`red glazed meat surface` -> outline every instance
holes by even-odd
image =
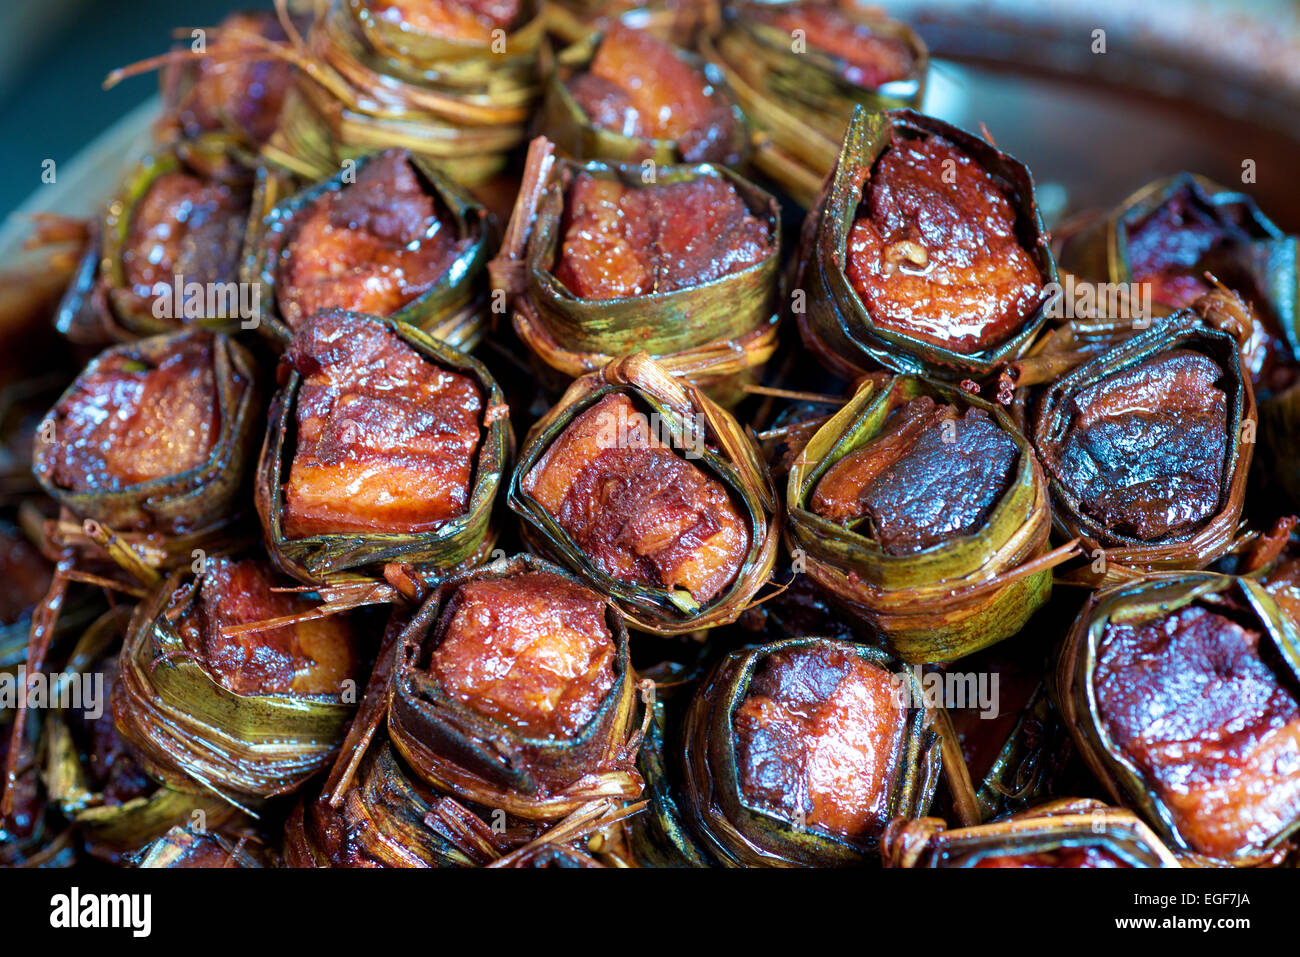
[[[1208,608],[1192,604],[1163,619],[1135,624],[1108,624],[1100,645],[1094,682],[1097,704],[1108,735],[1170,810],[1178,830],[1194,851],[1225,857],[1266,843],[1300,816],[1300,711],[1295,694],[1263,656],[1260,633]]]
[[[440,642],[432,652],[429,670],[447,694],[477,712],[535,736],[573,736],[591,720],[614,685],[613,662],[616,648],[606,622],[606,603],[598,593],[551,573],[527,573],[504,579],[468,582],[457,591],[444,613]]]
[[[340,695],[345,680],[356,678],[359,664],[354,648],[354,637],[344,614],[312,619],[295,624],[232,635],[223,633],[228,628],[314,611],[318,603],[288,592],[272,590],[286,585],[264,561],[208,558],[196,604],[176,626],[188,649],[203,658],[209,673],[226,689],[240,695]]]
[[[768,227],[754,216],[731,184],[713,177],[662,185],[633,187],[579,173],[570,188],[555,276],[574,296],[584,299],[622,298],[694,287],[744,269],[766,259],[773,251]]]
[[[114,490],[189,471],[207,462],[220,431],[212,337],[190,336],[178,341],[155,366],[119,353],[109,353],[92,362],[55,409],[53,442],[38,444],[37,468],[46,469],[56,485],[76,491]]]
[[[866,89],[875,89],[886,83],[907,78],[913,69],[914,57],[909,47],[901,40],[874,32],[869,25],[855,21],[833,6],[823,3],[792,3],[767,8],[762,4],[751,4],[746,13],[752,10],[756,16],[796,36],[796,29],[810,50],[816,50],[842,61],[841,74],[849,81]]]
[[[1177,349],[1103,378],[1073,398],[1074,416],[1054,466],[1061,481],[1078,496],[1085,512],[1105,528],[1146,541],[1191,534],[1219,511],[1230,437],[1228,426],[1228,397],[1217,384],[1224,374],[1218,365],[1203,353]]]
[[[725,148],[734,131],[734,120],[727,104],[713,92],[704,73],[683,60],[674,47],[648,33],[617,24],[605,34],[588,69],[567,81],[570,93],[593,126],[627,136],[679,142],[685,161],[723,160],[717,149]]]
[[[310,207],[300,212],[289,242],[288,258],[280,268],[279,306],[289,324],[296,327],[319,311],[334,307],[379,316],[391,316],[433,287],[442,278],[465,246],[440,212],[438,202],[425,189],[404,151],[388,151],[358,170],[355,183],[322,194]]]
[[[1044,280],[1029,251],[1021,245],[1016,233],[1017,214],[1006,189],[969,156],[939,135],[905,138],[896,134],[875,165],[866,186],[864,206],[848,237],[847,275],[876,326],[965,354],[979,353],[1011,337],[1038,306]]]
[[[178,170],[159,175],[147,189],[132,214],[121,258],[127,286],[141,308],[151,309],[156,296],[172,301],[176,275],[182,276],[184,286],[237,281],[241,251],[252,198],[246,189],[204,179],[191,173]]]
[[[806,647],[772,653],[753,676],[747,696],[732,718],[740,791],[747,803],[792,821],[852,838],[878,833],[888,819],[892,787],[897,775],[904,716],[890,673],[842,649]]]
[[[297,333],[286,358],[303,377],[297,398],[297,441],[285,494],[284,534],[291,538],[362,531],[391,532],[423,532],[467,511],[474,470],[474,456],[480,440],[483,403],[481,391],[470,377],[444,368],[425,358],[380,322],[333,311],[320,314]]]
[[[621,581],[671,589],[684,588],[701,604],[718,595],[735,579],[750,544],[747,526],[723,485],[663,443],[624,394],[612,394],[576,417],[523,479],[522,488],[546,509],[601,571]]]

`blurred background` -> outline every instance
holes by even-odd
[[[1030,165],[1042,185],[1067,187],[1070,204],[1106,203],[1162,173],[1189,167],[1226,182],[1239,177],[1242,158],[1256,159],[1259,169],[1258,197],[1283,225],[1300,230],[1300,194],[1292,184],[1300,140],[1300,0],[881,0],[879,5],[916,26],[939,60],[931,80],[926,111],[973,128],[984,122],[1000,144]],[[5,0],[0,6],[0,131],[6,176],[0,177],[0,217],[11,212],[40,186],[41,163],[49,158],[62,165],[157,89],[155,73],[131,79],[109,92],[100,87],[109,70],[164,51],[175,28],[213,25],[233,9],[269,8],[272,0]],[[1105,30],[1106,54],[1093,52],[1096,30]]]

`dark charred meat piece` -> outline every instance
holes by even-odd
[[[728,104],[713,91],[704,73],[683,60],[672,46],[647,33],[617,23],[605,34],[587,71],[572,77],[567,84],[573,98],[595,127],[627,136],[681,142],[683,159],[689,162],[725,159],[714,154],[717,144],[727,145],[733,134],[734,117]]]
[[[554,275],[573,295],[585,299],[613,299],[691,288],[744,269],[765,259],[773,249],[768,227],[751,213],[733,186],[721,178],[707,177],[691,181],[634,188],[584,173],[578,175],[569,190],[562,243]]]
[[[479,713],[536,737],[574,736],[590,721],[614,685],[613,662],[616,648],[606,622],[606,603],[598,593],[552,573],[535,572],[494,580],[472,581],[461,586],[443,613],[439,642],[430,655],[429,672],[448,695]]]
[[[209,673],[226,689],[239,695],[339,695],[346,680],[356,678],[359,666],[352,633],[344,615],[310,619],[290,625],[230,635],[224,629],[313,611],[316,603],[288,592],[272,590],[285,585],[265,561],[210,558],[201,581],[198,600],[176,627],[188,650],[203,660]]]
[[[291,538],[362,531],[423,532],[466,512],[481,433],[483,398],[473,379],[429,362],[382,323],[335,311],[321,313],[300,329],[287,354],[287,361],[304,377],[297,398],[297,444],[285,493],[284,533]]]
[[[204,336],[188,336],[178,339],[171,351],[153,367],[119,352],[110,352],[91,363],[54,410],[53,442],[38,443],[38,468],[46,469],[55,485],[75,491],[114,490],[185,472],[207,462],[220,430],[212,338]]]
[[[237,55],[199,59],[194,83],[176,110],[181,130],[189,137],[228,128],[232,123],[255,143],[264,143],[275,130],[292,77],[292,68],[287,61],[277,58],[259,59],[255,53],[248,52]],[[283,42],[288,39],[275,13],[246,11],[231,14],[222,21],[216,33],[226,47],[252,46],[250,41],[235,34],[259,36],[274,42]]]
[[[891,554],[908,554],[978,530],[1013,480],[1019,450],[1012,439],[981,409],[971,408],[963,416],[952,406],[938,404],[925,395],[894,412],[881,435],[838,461],[819,482],[810,503],[815,513],[848,527],[865,520],[863,531]]]
[[[773,5],[758,3],[747,6],[746,13],[787,31],[794,37],[797,30],[809,49],[819,51],[842,61],[841,73],[848,81],[866,89],[875,89],[887,83],[907,78],[914,66],[914,57],[906,42],[874,32],[869,25],[855,21],[833,6],[823,3],[800,3]]]
[[[1108,735],[1172,813],[1178,830],[1195,850],[1223,858],[1273,838],[1300,815],[1300,710],[1294,688],[1282,683],[1260,645],[1261,633],[1209,608],[1192,604],[1162,619],[1135,624],[1108,624],[1100,647],[1094,681],[1099,709]]]
[[[246,187],[209,180],[181,169],[157,176],[133,211],[121,260],[129,289],[143,307],[149,307],[156,297],[172,299],[177,275],[181,276],[183,285],[197,284],[234,283],[237,279],[243,240],[251,204],[251,193]]]
[[[701,604],[715,597],[735,579],[749,546],[749,534],[741,515],[722,484],[663,443],[625,395],[613,393],[575,418],[525,477],[521,487],[544,507],[602,572],[621,581],[671,589],[684,588]]]
[[[480,44],[490,44],[493,30],[509,30],[518,18],[522,4],[521,0],[371,0],[366,5],[374,16],[402,29],[458,41]]]
[[[732,717],[741,794],[749,804],[796,822],[853,838],[880,831],[886,821],[891,784],[897,774],[904,715],[890,674],[841,649],[809,646],[773,653],[755,674],[746,698]]]
[[[1203,353],[1180,349],[1112,374],[1079,393],[1073,400],[1074,416],[1060,451],[1059,478],[1076,493],[1088,515],[1110,530],[1147,541],[1192,533],[1219,511],[1228,446],[1228,398],[1217,384],[1224,374],[1217,364]]]
[[[1037,307],[1042,296],[1043,278],[1029,251],[1022,246],[1016,232],[1017,214],[1005,189],[971,157],[938,135],[905,138],[895,134],[872,170],[862,208],[848,238],[847,276],[877,326],[965,354],[977,353],[1009,339]]]
[[[1065,847],[1031,853],[1009,854],[983,857],[973,866],[979,868],[1128,868],[1132,866],[1104,848],[1084,846],[1080,847]]]
[[[323,194],[300,217],[289,243],[287,260],[281,265],[279,305],[289,324],[295,327],[319,311],[333,307],[379,316],[390,316],[434,286],[441,279],[464,248],[464,241],[456,239],[435,197],[427,192],[403,151],[388,151],[365,165],[356,173],[356,182]]]

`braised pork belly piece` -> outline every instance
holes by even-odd
[[[964,354],[975,354],[1011,338],[1037,308],[1043,296],[1043,277],[1032,256],[1017,236],[1017,213],[1006,187],[954,144],[935,134],[913,137],[894,135],[872,170],[859,213],[848,238],[847,275],[876,326]]]
[[[835,7],[824,3],[790,3],[777,5],[757,3],[746,7],[746,14],[798,36],[804,40],[808,49],[821,52],[840,61],[840,73],[844,78],[858,86],[873,90],[887,83],[907,78],[915,67],[915,56],[907,44],[899,39],[884,35],[872,29],[869,24],[854,20]]]
[[[740,271],[766,259],[773,249],[769,227],[754,216],[731,184],[715,176],[674,183],[634,187],[581,172],[569,188],[561,245],[553,274],[573,295],[583,299],[615,299],[691,288]]]
[[[1170,811],[1177,830],[1195,851],[1224,858],[1263,844],[1291,825],[1300,813],[1300,710],[1294,685],[1282,679],[1271,646],[1261,645],[1262,632],[1241,623],[1227,611],[1191,604],[1161,619],[1130,624],[1108,623],[1099,648],[1094,687],[1106,734]]]
[[[238,279],[241,254],[251,204],[252,190],[245,184],[220,182],[183,168],[161,174],[152,181],[131,214],[121,260],[128,290],[140,309],[151,309],[156,298],[171,300],[194,283],[206,289],[217,283],[235,283]],[[181,277],[181,290],[175,289],[177,275]]]
[[[212,337],[206,335],[183,335],[153,364],[119,351],[109,351],[91,363],[56,406],[53,415],[53,441],[38,443],[38,468],[45,470],[56,486],[75,491],[116,490],[188,471],[207,462],[221,429]],[[236,388],[250,385],[236,375]]]
[[[905,714],[890,673],[841,648],[813,646],[775,652],[756,670],[745,699],[732,717],[740,792],[748,804],[794,822],[853,838],[880,832],[889,817],[891,788],[897,779]]]
[[[881,434],[835,463],[817,484],[810,504],[814,512],[834,522],[851,527],[879,543],[889,554],[907,554],[979,530],[1012,482],[1019,454],[1016,444],[983,409],[969,408],[964,414],[925,395],[894,411]]]
[[[188,650],[202,660],[207,671],[226,689],[239,695],[340,695],[346,681],[357,678],[359,667],[352,630],[343,614],[314,618],[283,626],[227,635],[226,629],[312,612],[319,604],[289,591],[275,591],[290,584],[278,577],[268,563],[251,559],[209,558],[196,597],[175,627]]]
[[[1059,480],[1072,490],[1089,516],[1110,531],[1147,541],[1189,535],[1219,512],[1229,447],[1228,398],[1219,384],[1224,372],[1214,360],[1195,350],[1177,349],[1107,376],[1075,396],[1073,420],[1062,442],[1054,466]]]
[[[401,29],[466,43],[486,45],[492,41],[493,30],[509,30],[518,21],[523,0],[370,0],[366,4],[373,16]]]
[[[445,275],[466,244],[455,236],[449,215],[426,189],[404,151],[391,150],[382,154],[357,170],[355,183],[323,193],[296,219],[279,274],[279,307],[293,328],[323,309],[335,308],[388,317],[428,291]]]
[[[472,378],[441,366],[421,355],[384,324],[364,317],[334,311],[319,314],[298,332],[285,358],[303,377],[297,396],[297,438],[288,482],[285,487],[284,532],[288,538],[355,532],[424,532],[464,513],[468,506],[476,453],[482,433],[483,395]]]
[[[702,70],[685,61],[674,47],[648,33],[618,23],[605,34],[588,68],[567,80],[568,91],[594,127],[626,136],[679,142],[683,159],[688,162],[724,161],[735,131],[735,120],[729,104],[713,88]]]
[[[575,418],[526,475],[521,486],[551,514],[600,571],[623,582],[689,591],[697,602],[704,603],[720,594],[737,576],[749,546],[749,532],[742,517],[723,484],[663,442],[625,394],[610,394]]]
[[[536,737],[570,737],[578,733],[594,716],[614,685],[613,661],[616,649],[606,621],[606,602],[600,595],[581,585],[549,572],[533,572],[495,580],[470,581],[459,588],[444,610],[428,670],[446,694],[480,714]]]

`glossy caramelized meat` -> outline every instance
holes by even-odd
[[[155,367],[116,351],[105,354],[91,363],[55,408],[54,442],[38,443],[38,469],[46,469],[57,486],[77,491],[114,490],[189,471],[207,462],[221,429],[211,336],[202,335],[182,337]]]
[[[1067,847],[1030,853],[987,856],[980,859],[973,867],[979,868],[1130,868],[1130,864],[1103,848],[1091,846],[1079,847]]]
[[[951,142],[935,135],[907,139],[896,134],[877,162],[867,183],[863,205],[848,237],[847,275],[877,326],[965,354],[981,352],[1012,336],[1037,307],[1042,296],[1043,276],[1016,234],[1017,214],[1005,187]]]
[[[545,508],[600,570],[621,581],[669,589],[684,588],[701,604],[715,597],[735,579],[749,546],[749,534],[743,518],[722,484],[666,445],[624,394],[610,394],[573,420],[525,477],[521,487]]]
[[[356,678],[359,666],[352,631],[343,615],[317,618],[290,625],[233,635],[224,634],[224,629],[313,611],[319,604],[289,592],[272,590],[288,584],[276,576],[270,565],[262,561],[209,558],[202,578],[198,600],[176,626],[188,649],[203,660],[209,674],[228,690],[240,695],[340,695],[345,680]]]
[[[1208,204],[1191,185],[1186,184],[1129,229],[1127,243],[1129,266],[1134,281],[1151,283],[1153,302],[1174,309],[1188,306],[1213,288],[1203,274],[1208,270],[1230,286],[1237,288],[1236,281],[1242,279],[1242,264],[1233,261],[1250,253],[1244,247],[1253,240],[1245,225],[1232,209]],[[1242,292],[1255,302],[1261,301],[1251,282]]]
[[[790,820],[853,838],[878,832],[888,818],[891,789],[897,774],[904,715],[890,674],[841,649],[810,647],[774,652],[754,675],[747,696],[732,718],[740,790],[747,803]]]
[[[381,323],[339,312],[320,313],[297,333],[286,358],[303,377],[297,398],[297,444],[285,492],[284,533],[291,538],[359,531],[424,533],[467,510],[483,411],[482,393],[472,379],[428,361]]]
[[[1109,737],[1171,810],[1180,833],[1195,850],[1222,857],[1264,843],[1300,816],[1300,711],[1294,686],[1283,684],[1261,645],[1261,633],[1206,607],[1191,605],[1159,621],[1107,625],[1099,651],[1094,683],[1100,713]]]
[[[582,729],[594,716],[614,684],[613,662],[616,649],[606,622],[606,603],[599,594],[554,574],[541,572],[494,580],[468,582],[457,591],[443,614],[440,641],[432,653],[428,670],[448,695],[479,713],[536,736],[572,736]]]
[[[632,137],[680,141],[683,157],[688,162],[722,160],[733,132],[734,119],[727,104],[713,92],[704,73],[684,61],[673,46],[647,33],[617,23],[605,34],[587,71],[571,78],[567,84],[572,97],[595,127]]]
[[[861,532],[876,540],[889,554],[906,554],[979,530],[1010,484],[1020,452],[1014,442],[982,409],[970,408],[962,416],[954,406],[938,405],[925,395],[894,411],[881,435],[838,461],[818,483],[810,503],[814,512],[832,521],[849,526],[863,521]]]
[[[1127,255],[1133,281],[1151,285],[1151,302],[1172,309],[1187,307],[1215,288],[1206,277],[1207,272],[1250,302],[1258,321],[1244,350],[1247,366],[1256,380],[1275,362],[1288,362],[1290,353],[1269,298],[1261,289],[1256,271],[1262,266],[1255,238],[1247,224],[1244,205],[1211,205],[1193,185],[1187,183],[1128,230]]]
[[[745,269],[767,258],[773,250],[769,227],[754,216],[731,184],[713,176],[692,181],[633,188],[583,173],[577,176],[569,190],[562,242],[554,275],[573,295],[583,299],[613,299],[690,288]]]
[[[1074,418],[1059,451],[1058,478],[1078,496],[1086,512],[1109,530],[1148,541],[1192,533],[1219,510],[1229,440],[1227,395],[1216,385],[1224,373],[1212,359],[1196,351],[1176,350],[1105,377],[1073,398]]]
[[[493,30],[511,28],[519,16],[523,0],[371,0],[366,4],[377,18],[404,29],[467,43],[486,44],[491,43]]]
[[[799,3],[775,5],[749,4],[746,13],[796,35],[794,31],[799,30],[809,49],[819,51],[842,61],[840,71],[844,78],[865,89],[875,89],[886,83],[907,78],[914,66],[914,56],[908,45],[901,40],[879,34],[871,29],[869,25],[855,21],[833,6],[823,3]]]
[[[275,130],[292,75],[292,68],[287,61],[276,58],[258,59],[253,53],[235,56],[209,57],[198,61],[196,80],[177,110],[181,126],[187,136],[224,129],[232,123],[257,143],[266,142]],[[224,45],[251,46],[253,42],[238,35],[259,36],[274,42],[286,42],[287,36],[274,12],[241,11],[231,14],[221,21],[217,32]]]
[[[53,568],[20,530],[0,519],[0,579],[5,585],[0,591],[0,626],[11,625],[30,613],[46,594],[53,577]]]
[[[184,285],[237,281],[241,250],[252,198],[248,189],[202,178],[192,173],[178,170],[162,174],[151,183],[133,212],[121,258],[128,286],[139,302],[151,306],[156,296],[171,299],[176,276],[181,275]]]
[[[295,327],[319,311],[333,307],[380,316],[390,316],[433,287],[445,274],[465,246],[455,235],[434,197],[427,192],[403,151],[387,151],[358,170],[355,183],[322,194],[309,208],[302,211],[289,243],[287,261],[281,266],[279,304],[288,323]]]

